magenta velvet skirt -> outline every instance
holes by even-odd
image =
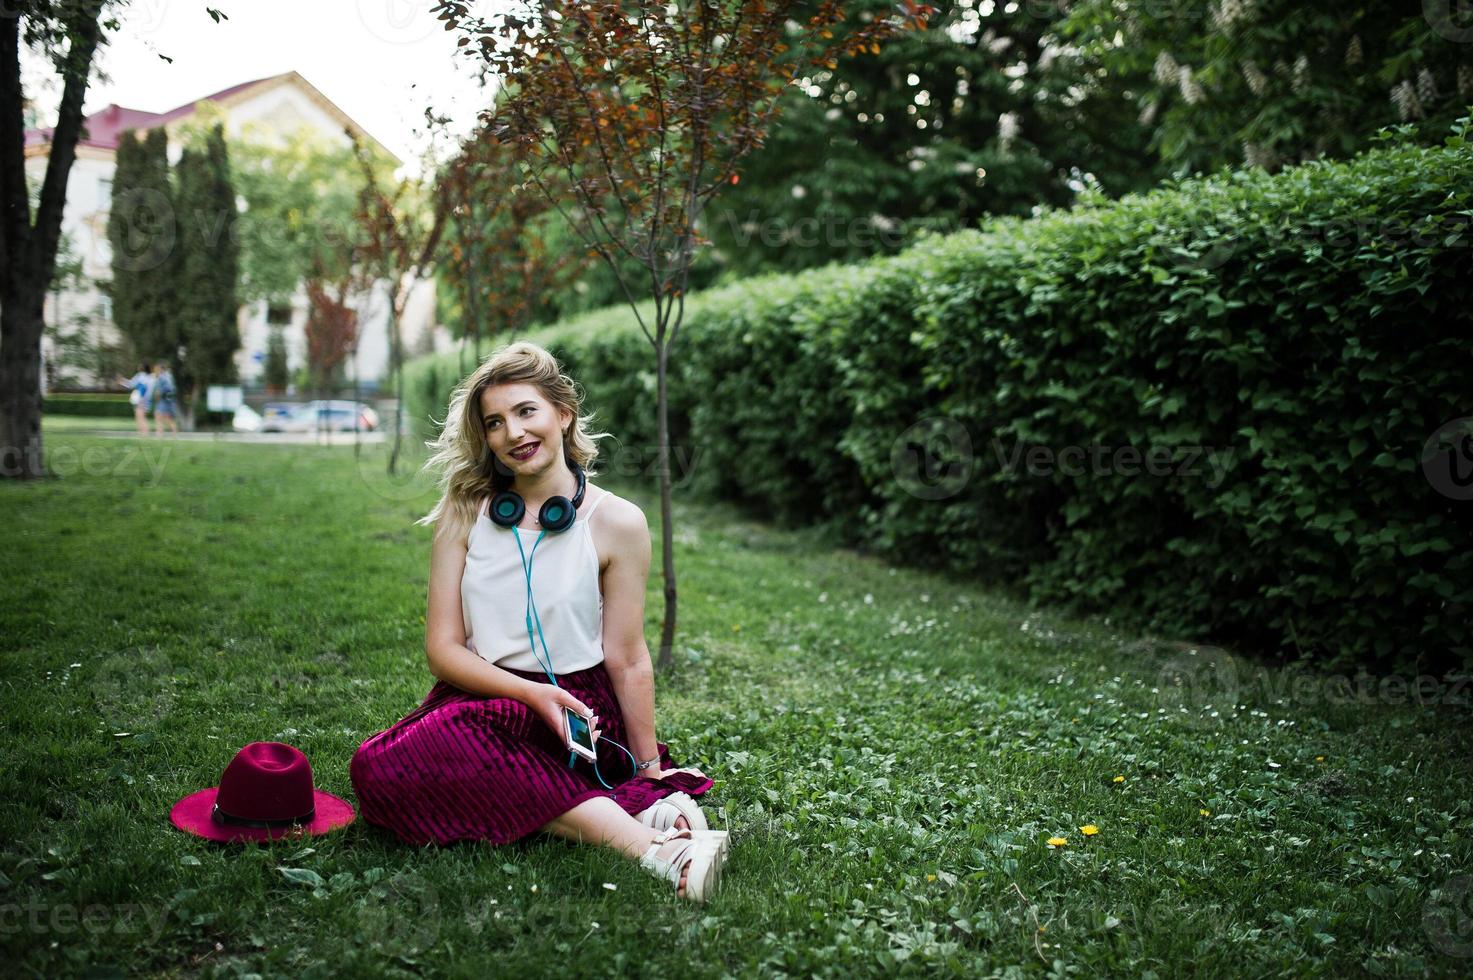
[[[677,790],[699,797],[715,785],[710,778],[677,772],[659,780],[635,775],[629,755],[606,740],[610,738],[630,749],[622,714],[604,663],[557,677],[558,683],[599,715],[598,772],[614,789],[606,790],[594,774],[593,763],[578,756],[572,769],[564,742],[528,706],[513,698],[492,698],[468,693],[439,679],[420,705],[403,719],[363,741],[350,762],[350,776],[361,814],[368,823],[387,829],[406,843],[444,845],[465,839],[507,844],[532,835],[549,821],[587,799],[606,795],[628,812],[635,815]],[[666,743],[658,742],[661,769],[677,768]],[[512,673],[532,681],[548,683],[546,674],[512,669]]]

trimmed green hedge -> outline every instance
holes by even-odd
[[[686,492],[736,501],[781,523],[825,524],[838,542],[976,577],[1077,614],[1106,613],[1115,624],[1338,665],[1363,664],[1422,672],[1472,664],[1473,504],[1439,495],[1420,469],[1422,446],[1444,422],[1470,413],[1465,312],[1473,305],[1473,152],[1456,136],[1444,148],[1385,147],[1340,164],[1312,163],[1271,175],[1255,170],[1181,182],[1154,192],[932,238],[895,257],[752,280],[690,298],[670,363],[674,453],[699,452]],[[625,307],[594,312],[529,336],[551,348],[585,388],[598,422],[654,466],[654,354]],[[453,354],[411,365],[411,416],[440,418],[459,371]],[[948,496],[905,453],[910,440],[957,476]],[[1089,455],[1068,470],[1057,455],[1068,447],[1136,451],[1140,460],[1106,456],[1096,473]],[[1029,448],[1054,454],[1055,464],[1028,470]],[[618,454],[603,470],[634,469]],[[1157,473],[1142,468],[1154,450]]]
[[[101,417],[115,417],[132,418],[134,413],[127,394],[118,395],[110,394],[77,394],[43,396],[42,415],[59,415]]]

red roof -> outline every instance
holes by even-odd
[[[116,149],[122,132],[129,129],[145,129],[154,127],[193,113],[197,102],[218,100],[279,76],[269,76],[239,84],[189,102],[163,113],[156,113],[128,108],[113,104],[85,118],[82,137],[78,141],[79,146],[89,146],[106,149]],[[25,146],[49,144],[54,127],[26,130]]]

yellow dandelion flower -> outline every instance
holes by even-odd
[[[1086,836],[1092,836],[1098,833],[1098,827],[1092,824],[1080,826],[1080,831]]]
[[[1201,816],[1206,817],[1211,815],[1209,810],[1205,809],[1200,809],[1199,812]]]
[[[934,874],[927,874],[926,879],[928,882],[936,880],[937,876]]]
[[[1315,758],[1315,761],[1321,762],[1325,760],[1325,756],[1321,755],[1317,755]]]
[[[1125,775],[1116,775],[1113,780],[1114,783],[1121,783],[1125,781]]]
[[[1056,848],[1064,846],[1067,844],[1067,838],[1055,836],[1048,839],[1047,843],[1051,846]]]

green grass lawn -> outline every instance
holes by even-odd
[[[426,974],[482,977],[623,973],[642,976],[867,975],[1464,975],[1472,965],[1469,716],[1465,693],[1445,691],[1429,703],[1362,681],[1353,697],[1323,678],[1275,672],[1028,608],[932,572],[907,570],[677,497],[680,671],[657,679],[658,734],[682,765],[700,765],[717,783],[702,802],[734,841],[720,892],[696,907],[616,852],[548,838],[506,847],[409,848],[361,821],[311,842],[220,848],[174,830],[167,813],[177,797],[214,784],[235,750],[250,740],[288,740],[310,756],[318,786],[351,801],[348,762],[358,743],[414,708],[432,684],[422,652],[430,530],[410,526],[435,500],[427,479],[388,480],[378,445],[356,462],[352,448],[149,442],[87,437],[47,425],[47,446],[75,460],[64,480],[0,487],[0,510],[13,543],[2,573],[5,764],[0,770],[0,955],[16,975],[291,976]],[[646,636],[659,641],[659,498],[649,485],[607,484],[643,506],[656,534]]]
[[[68,432],[98,430],[137,431],[136,421],[133,417],[48,415],[44,417],[44,432]],[[151,435],[155,430],[156,425],[152,417],[148,418],[148,427]]]

